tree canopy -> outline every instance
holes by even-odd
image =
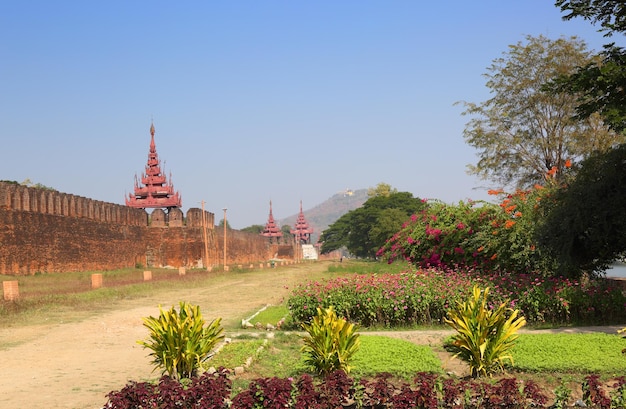
[[[547,216],[537,231],[537,238],[540,245],[550,251],[559,263],[563,275],[577,276],[582,272],[600,272],[606,269],[610,263],[626,254],[626,188],[626,144],[605,153],[595,155],[582,162],[579,170],[571,182],[556,192],[552,200],[546,202],[541,206],[548,206]]]
[[[578,118],[588,118],[596,112],[600,113],[607,124],[617,132],[623,132],[626,128],[626,91],[624,86],[626,82],[626,51],[612,43],[604,45],[604,51],[598,54],[597,58],[586,64],[581,64],[578,70],[572,73],[563,73],[554,88],[559,92],[565,91],[577,96],[579,105],[575,111]],[[621,0],[557,0],[555,5],[565,12],[563,19],[568,20],[579,17],[600,25],[599,31],[604,32],[607,37],[626,31],[626,4]]]
[[[598,115],[591,115],[583,121],[573,119],[578,103],[576,97],[566,92],[557,93],[548,91],[544,87],[560,75],[573,73],[577,67],[589,63],[592,58],[584,43],[575,37],[551,40],[543,36],[536,37],[528,36],[525,41],[510,46],[502,57],[495,59],[485,75],[492,97],[481,103],[464,102],[466,109],[463,114],[473,117],[465,126],[464,137],[467,143],[478,150],[478,164],[469,166],[469,172],[491,181],[499,187],[507,186],[526,188],[543,182],[547,174],[559,176],[565,167],[588,156],[592,152],[606,150],[623,138],[608,130]]]
[[[291,226],[291,225],[286,224],[282,226],[281,227],[282,236],[281,240],[283,243],[290,242],[294,237],[291,232],[292,227]]]
[[[240,231],[256,234],[259,234],[263,232],[265,227],[265,226],[257,224],[256,224],[240,229]]]
[[[218,222],[218,227],[223,228],[224,226],[224,218],[220,219],[219,224]],[[231,228],[230,221],[226,220],[226,227],[229,231]]]
[[[34,183],[28,178],[21,182],[21,183],[16,181],[6,180],[0,180],[0,182],[3,182],[16,185],[21,185],[27,187],[41,189],[46,190],[57,191],[57,190],[51,187],[46,186],[40,183]]]
[[[414,213],[423,208],[425,204],[421,199],[413,197],[412,193],[404,192],[393,192],[386,196],[382,195],[370,197],[362,206],[343,215],[323,232],[320,238],[322,242],[321,253],[327,253],[345,247],[349,252],[358,257],[365,258],[374,258],[379,248],[383,245],[385,241],[401,228],[403,223]]]
[[[372,187],[368,188],[367,195],[368,193],[368,197],[383,196],[387,197],[392,194],[398,192],[396,188],[394,188],[389,184],[382,182],[375,187],[373,189]]]
[[[622,32],[626,30],[626,3],[622,0],[556,0],[555,5],[561,8],[561,11],[569,13],[562,18],[565,20],[570,20],[576,17],[581,17],[592,22],[592,24],[600,24],[601,30],[606,32],[606,36],[610,36],[615,32]]]

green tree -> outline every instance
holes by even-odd
[[[291,233],[291,226],[286,224],[281,227],[281,231],[283,234],[282,239],[285,240],[290,237],[292,236]]]
[[[571,75],[562,77],[555,82],[555,89],[560,92],[564,91],[576,95],[578,99],[578,105],[576,111],[576,118],[583,120],[598,112],[606,123],[616,132],[623,132],[626,128],[626,93],[624,93],[623,85],[626,81],[626,54],[623,49],[608,44],[603,52],[598,55],[599,59],[580,68]]]
[[[345,247],[351,253],[358,257],[367,258],[374,258],[378,249],[383,245],[385,241],[401,228],[402,224],[413,214],[421,210],[426,205],[421,199],[413,197],[412,193],[404,192],[395,192],[385,196],[372,196],[359,208],[346,213],[324,231],[321,236],[322,245],[321,252],[326,253]]]
[[[493,97],[479,104],[464,102],[466,109],[463,114],[473,117],[465,126],[464,137],[467,143],[480,151],[478,164],[469,166],[470,173],[495,182],[498,187],[506,186],[520,188],[527,188],[544,181],[548,171],[558,179],[568,162],[577,162],[595,150],[603,150],[624,139],[608,130],[597,115],[590,116],[584,121],[574,120],[577,104],[576,97],[565,92],[555,93],[543,88],[559,75],[573,73],[576,68],[589,62],[591,57],[584,43],[576,38],[552,40],[542,36],[536,37],[528,36],[525,43],[521,42],[511,46],[500,58],[495,59],[485,75],[488,87]]]
[[[391,237],[397,232],[400,231],[407,218],[407,214],[404,210],[396,208],[390,208],[386,209],[382,209],[379,213],[376,224],[371,227],[369,234],[370,237],[374,243],[382,243],[377,247],[379,248]]]
[[[618,47],[613,43],[604,45],[604,51],[599,54],[596,59],[586,64],[582,64],[576,72],[561,76],[553,89],[558,92],[566,91],[578,97],[579,104],[576,112],[578,118],[587,118],[595,112],[599,112],[607,124],[617,132],[623,132],[626,128],[626,94],[623,89],[626,82],[626,52],[622,47]],[[554,4],[564,12],[563,20],[569,20],[579,17],[600,25],[599,31],[604,32],[607,37],[626,31],[626,9],[623,0],[557,0]]]
[[[321,233],[320,240],[322,245],[320,250],[322,254],[329,253],[347,246],[347,238],[350,232],[352,216],[352,210],[342,216]]]
[[[260,225],[252,225],[241,229],[241,231],[255,234],[259,234],[262,233],[265,227],[266,226]]]
[[[377,186],[372,188],[372,187],[368,188],[368,197],[372,197],[379,196],[389,197],[390,195],[398,192],[396,188],[394,188],[389,184],[382,182],[377,185]]]
[[[224,224],[224,219],[222,218],[219,222],[218,227],[222,228],[223,230]],[[229,231],[231,228],[231,226],[229,221],[227,219],[226,223],[226,227]]]
[[[554,4],[564,12],[569,12],[562,18],[565,20],[570,20],[576,17],[581,17],[595,24],[599,23],[601,27],[600,31],[604,31],[606,36],[610,36],[615,32],[622,32],[626,30],[626,7],[623,0],[557,0]]]
[[[626,255],[626,179],[626,144],[621,146],[608,152],[595,155],[582,162],[579,170],[573,180],[555,193],[553,200],[542,201],[542,206],[546,208],[546,218],[537,230],[537,242],[551,253],[559,263],[561,275],[578,276],[584,272],[603,272],[611,262]]]

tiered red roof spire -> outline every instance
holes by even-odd
[[[261,234],[262,236],[269,237],[271,242],[273,237],[279,238],[283,236],[282,232],[277,225],[274,219],[272,211],[272,203],[270,200],[270,207],[268,220],[262,233]]]
[[[134,194],[129,194],[125,201],[127,206],[137,208],[178,208],[182,207],[182,200],[178,192],[174,191],[173,183],[171,185],[171,173],[169,184],[166,176],[162,175],[154,138],[155,132],[155,128],[152,122],[150,129],[151,141],[147,164],[145,168],[145,172],[141,178],[141,186],[138,182],[136,174],[135,181]]]
[[[309,225],[304,216],[302,208],[302,201],[300,201],[300,212],[296,221],[295,228],[290,231],[296,240],[297,243],[304,244],[310,244],[311,236],[313,229]]]

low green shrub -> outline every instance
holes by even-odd
[[[308,335],[303,337],[304,344],[301,350],[305,356],[305,363],[314,369],[318,375],[325,376],[334,371],[342,370],[349,374],[351,368],[350,361],[360,346],[360,341],[356,326],[337,316],[332,307],[323,310],[318,308],[317,313],[310,324],[301,325]]]
[[[518,311],[509,309],[504,302],[494,309],[489,309],[488,302],[489,286],[482,291],[478,286],[474,286],[471,297],[467,301],[457,303],[456,307],[449,310],[445,322],[458,333],[452,337],[452,342],[448,347],[457,357],[469,364],[470,372],[473,377],[493,374],[504,369],[504,363],[507,361],[514,362],[510,352],[518,336],[517,331],[527,323],[523,317],[518,317]]]
[[[564,385],[559,385],[554,391],[555,399],[552,408],[557,409],[563,409],[568,407],[568,401],[570,400],[572,391],[568,387]]]
[[[214,319],[207,327],[198,306],[193,306],[186,302],[180,302],[178,311],[173,307],[167,311],[160,309],[159,317],[151,317],[144,318],[144,326],[150,330],[150,337],[148,341],[141,340],[136,342],[151,350],[152,362],[155,367],[160,369],[174,379],[192,378],[218,342],[224,338],[220,324],[221,318]]]

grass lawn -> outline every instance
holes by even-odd
[[[594,333],[560,333],[556,334],[521,334],[515,344],[512,354],[514,362],[513,368],[520,371],[537,372],[557,372],[594,373],[617,376],[626,374],[626,356],[620,352],[626,348],[626,339],[616,334]]]
[[[390,373],[396,377],[407,380],[411,380],[417,372],[443,373],[441,362],[429,346],[417,345],[408,341],[376,335],[360,335],[361,347],[354,357],[353,368],[353,376],[358,377],[369,377],[384,372]]]
[[[507,371],[493,380],[503,376],[531,380],[545,387],[547,394],[565,386],[580,394],[580,388],[585,376],[592,373],[597,374],[603,379],[611,379],[626,374],[626,356],[621,351],[626,348],[626,339],[617,334],[591,333],[544,333],[540,334],[520,334],[512,353],[514,365],[508,366]],[[272,377],[295,378],[304,373],[312,373],[311,369],[306,367],[300,349],[303,344],[300,333],[278,331],[273,333],[274,337],[267,340],[251,339],[249,335],[244,335],[209,361],[209,365],[221,366],[217,363],[229,362],[224,367],[241,366],[250,355],[254,360],[244,376],[236,380],[234,387],[238,390],[244,390],[251,379]],[[441,349],[381,335],[370,335],[361,331],[361,346],[351,363],[352,370],[350,374],[353,378],[370,377],[378,373],[387,372],[398,380],[411,381],[417,372],[443,373],[442,363],[435,351]],[[264,342],[266,342],[260,353],[257,349]],[[228,352],[228,358],[220,356],[223,352]]]

